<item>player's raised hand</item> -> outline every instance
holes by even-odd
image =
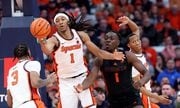
[[[125,57],[126,56],[122,53],[124,52],[118,52],[117,49],[116,49],[113,54],[114,55],[114,59],[124,61]]]
[[[47,79],[48,83],[52,83],[57,82],[57,76],[55,72],[51,73],[51,74],[47,76]]]
[[[117,20],[118,23],[120,23],[119,26],[121,26],[125,25],[129,22],[129,18],[126,16],[121,16],[123,17],[119,17]]]

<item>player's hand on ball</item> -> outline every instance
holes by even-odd
[[[30,27],[30,31],[32,35],[36,38],[45,38],[50,34],[51,30],[51,25],[50,24],[46,19],[42,18],[37,18],[31,22]]]

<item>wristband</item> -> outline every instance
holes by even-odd
[[[42,42],[44,45],[46,42],[46,38],[42,38],[38,39],[40,41],[38,42]]]

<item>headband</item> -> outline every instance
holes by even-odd
[[[61,16],[65,17],[69,22],[69,18],[66,14],[62,13],[60,13],[56,14],[56,16],[54,18],[54,22],[56,25],[56,19]]]

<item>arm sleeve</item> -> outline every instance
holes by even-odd
[[[36,73],[40,74],[41,66],[40,62],[36,61],[29,61],[29,62],[25,64],[25,69],[30,72],[33,71],[38,72]]]

